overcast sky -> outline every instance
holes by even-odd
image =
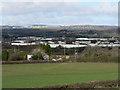
[[[2,12],[0,12],[0,22],[1,20],[0,24],[4,24],[19,25],[28,25],[37,24],[54,25],[63,25],[80,24],[88,24],[92,25],[96,24],[103,25],[117,25],[118,23],[118,2],[3,2],[1,3],[0,4],[0,8],[2,8]]]

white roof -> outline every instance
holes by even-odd
[[[107,40],[107,38],[76,38],[76,40]]]
[[[59,45],[64,48],[75,48],[82,47],[86,47],[88,45],[81,45],[69,44],[49,44],[51,48],[55,48],[59,46]]]
[[[61,45],[62,47],[67,48],[75,48],[82,47],[86,47],[88,45],[81,45],[69,44],[65,44]]]
[[[55,48],[59,46],[59,44],[49,44],[51,48]]]

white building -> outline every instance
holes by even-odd
[[[50,41],[53,39],[51,38],[43,38],[40,40]]]
[[[82,47],[86,47],[88,45],[81,45],[77,44],[79,45],[75,44],[49,44],[51,48],[58,48],[56,47],[60,46],[64,48],[77,48]]]
[[[51,48],[57,48],[59,45],[60,44],[49,44]]]
[[[33,55],[29,55],[28,53],[27,58],[27,60],[31,60]]]

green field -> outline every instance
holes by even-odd
[[[118,64],[116,63],[41,63],[39,64],[20,64],[8,65],[4,65],[2,66],[3,74],[3,78],[2,85],[3,83],[3,88],[19,88],[34,87],[45,86],[59,84],[67,84],[71,83],[87,81],[98,80],[102,80],[117,79],[118,77]]]

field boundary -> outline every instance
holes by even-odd
[[[120,88],[119,82],[120,84],[120,79],[115,79],[113,80],[100,80],[85,82],[81,82],[70,84],[65,84],[53,85],[41,87],[35,87],[38,88],[61,88],[59,89],[65,88],[106,88],[104,89],[109,88],[116,88],[116,89]],[[86,90],[87,89],[85,89],[85,90]]]
[[[0,64],[4,64],[2,65],[7,64],[28,64],[37,63],[35,64],[40,63],[73,63],[70,61],[59,61],[45,60],[29,60],[31,61],[25,60],[21,60],[19,61],[0,61]],[[89,62],[77,62],[80,63],[114,63],[112,62],[93,62],[87,61]],[[116,63],[120,63],[118,62],[113,62]]]
[[[3,61],[0,63],[5,64],[23,64],[36,63],[53,63],[64,62],[62,61],[57,61],[45,60],[32,60],[30,61],[26,60],[23,60],[19,61]]]

